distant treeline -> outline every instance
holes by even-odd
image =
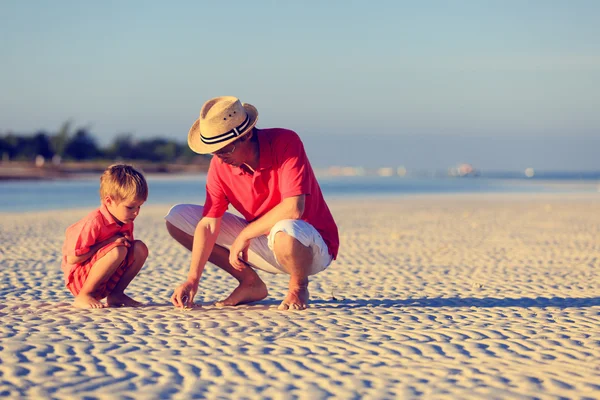
[[[198,155],[191,151],[187,145],[163,138],[141,139],[136,139],[130,134],[118,135],[107,147],[99,147],[93,135],[84,127],[74,129],[71,133],[71,122],[66,122],[57,133],[51,134],[45,131],[41,131],[27,135],[8,133],[4,134],[0,133],[0,156],[2,160],[19,161],[34,160],[37,156],[42,156],[46,159],[56,159],[58,155],[61,160],[84,161],[106,159],[117,159],[167,163],[189,162]]]

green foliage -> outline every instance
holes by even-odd
[[[17,135],[12,133],[0,134],[0,158],[5,154],[12,160],[33,160],[37,155],[41,155],[47,159],[51,158],[55,155],[59,155],[62,159],[82,161],[98,159],[131,160],[163,163],[188,162],[198,156],[191,151],[187,145],[163,138],[157,138],[137,140],[130,134],[119,134],[106,148],[100,148],[92,135],[86,127],[77,128],[72,135],[71,130],[71,121],[66,121],[55,135],[50,135],[42,131],[32,135]]]
[[[10,159],[19,160],[25,160],[34,159],[38,154],[48,158],[52,157],[54,153],[48,135],[44,132],[39,132],[31,136],[19,136],[12,134],[8,134],[4,136],[0,136],[0,154],[7,154]]]
[[[82,160],[88,160],[96,158],[101,155],[101,151],[97,147],[95,140],[85,129],[79,129],[75,134],[68,142],[65,151],[65,158],[81,161]]]
[[[65,157],[65,150],[68,146],[70,133],[71,121],[65,121],[57,133],[50,139],[52,147],[53,152],[61,157]]]

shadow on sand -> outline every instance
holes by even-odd
[[[485,308],[506,307],[529,308],[543,308],[547,307],[560,308],[576,308],[600,306],[600,297],[578,298],[546,297],[540,297],[530,298],[526,297],[516,298],[461,298],[457,297],[445,298],[440,297],[438,298],[387,299],[316,299],[310,302],[315,306],[322,307],[352,308],[373,307],[387,308],[414,307],[459,307],[464,308],[468,307]]]
[[[432,298],[392,299],[311,299],[310,305],[315,308],[411,308],[415,307],[434,308],[450,307],[463,308],[495,308],[499,307],[516,308],[579,308],[600,306],[600,297],[578,298],[546,297],[539,297],[531,298],[527,297],[515,298],[474,298],[470,297],[464,298],[455,297],[447,298]],[[216,308],[212,303],[206,302],[197,310],[207,309],[230,310],[263,310],[276,308],[282,301],[269,299],[254,303],[232,307]],[[146,306],[173,307],[171,303],[151,303]]]

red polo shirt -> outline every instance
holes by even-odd
[[[68,284],[71,278],[73,272],[80,264],[68,264],[66,260],[68,256],[79,256],[89,252],[91,247],[97,243],[110,238],[120,232],[128,235],[133,239],[133,223],[120,225],[110,213],[104,204],[101,207],[93,211],[81,220],[70,226],[66,230],[66,236],[63,248],[63,258],[61,267],[64,273],[66,283]],[[81,264],[89,263],[92,258]]]
[[[259,165],[254,173],[245,168],[235,167],[222,162],[218,157],[213,157],[208,172],[206,188],[206,199],[203,216],[221,218],[230,204],[243,215],[248,222],[258,219],[277,205],[285,198],[301,195],[306,195],[304,212],[301,219],[311,224],[321,234],[333,258],[337,257],[339,242],[337,226],[325,201],[299,136],[291,130],[276,128],[256,130],[259,147]]]

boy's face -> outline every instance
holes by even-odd
[[[138,215],[141,207],[144,202],[143,200],[133,199],[126,199],[118,202],[108,196],[105,201],[108,211],[112,214],[115,219],[124,224],[133,222]]]

